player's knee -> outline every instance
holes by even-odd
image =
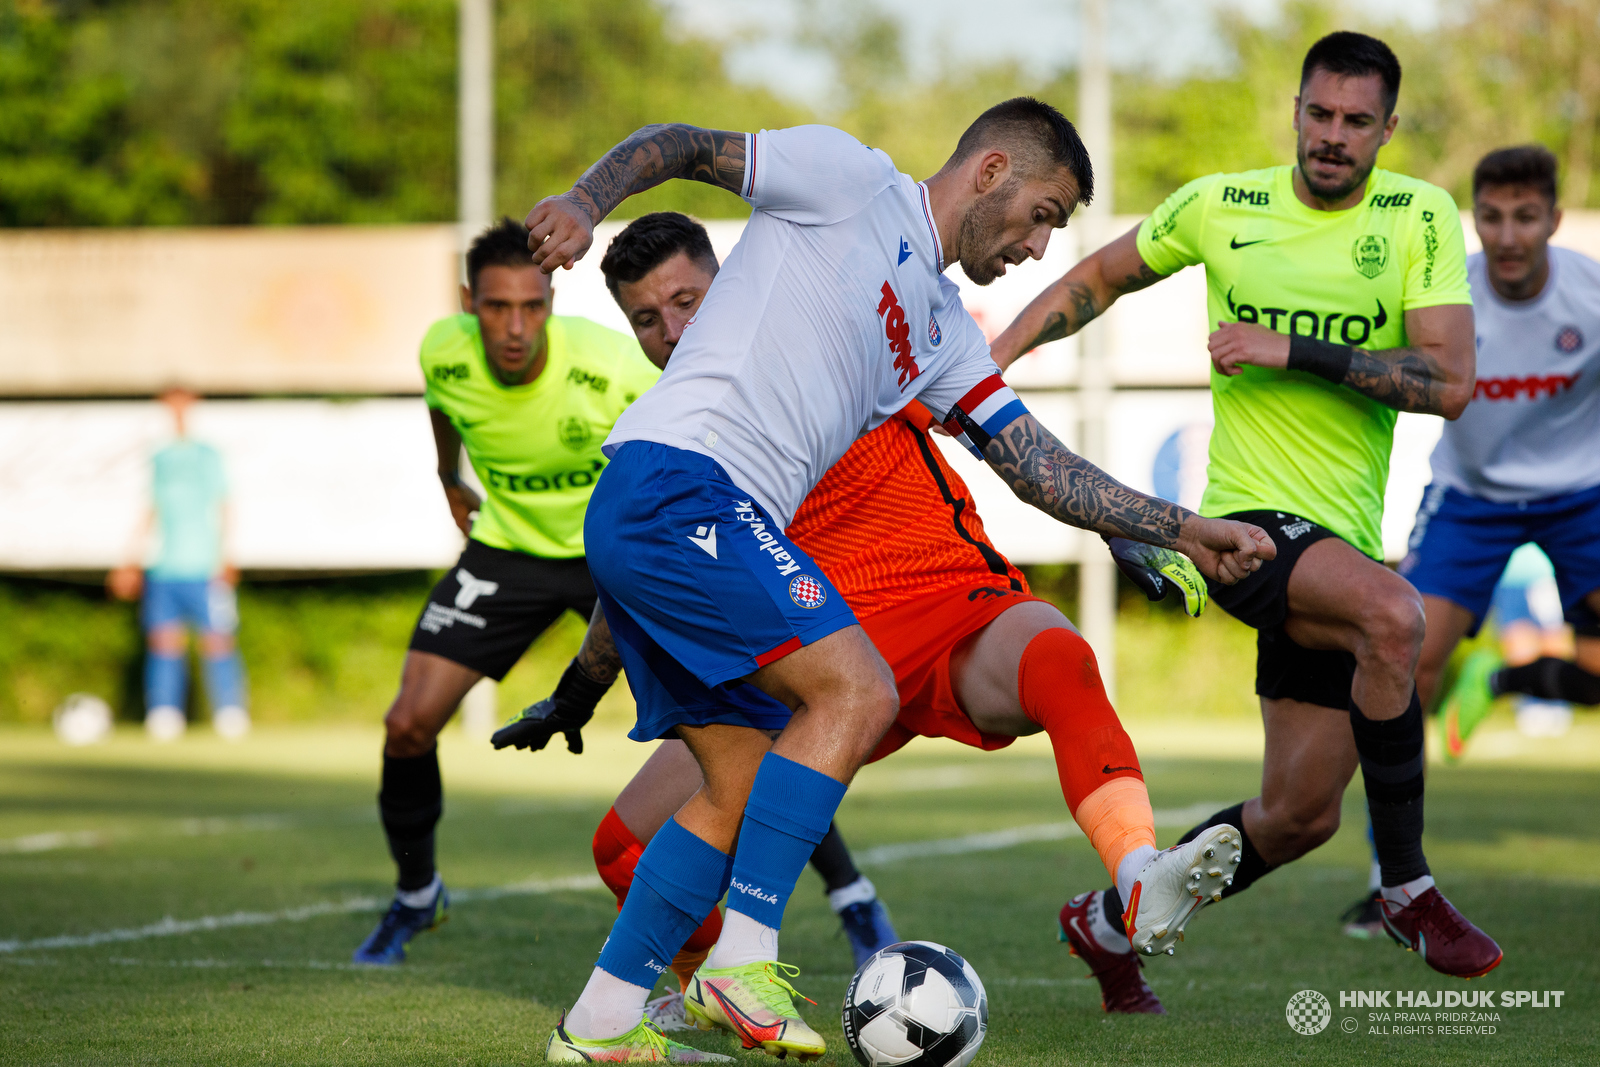
[[[1415,670],[1419,659],[1425,633],[1425,617],[1419,596],[1398,593],[1372,601],[1367,607],[1361,620],[1367,653],[1371,658],[1408,672]]]
[[[384,720],[386,733],[385,753],[396,758],[408,758],[424,754],[436,743],[437,731],[426,717],[416,714],[414,710],[398,699],[386,715]]]
[[[1271,848],[1276,863],[1286,862],[1312,851],[1332,838],[1340,826],[1340,806],[1336,801],[1321,807],[1310,805],[1294,805],[1282,807],[1276,810],[1264,809]]]
[[[230,634],[215,632],[208,632],[202,635],[201,642],[202,654],[208,658],[218,658],[227,656],[232,654],[235,648],[234,637]]]
[[[181,655],[185,652],[186,636],[184,630],[180,627],[163,626],[150,630],[147,635],[147,647],[150,653],[159,656],[168,657]]]

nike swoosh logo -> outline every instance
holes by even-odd
[[[1259,243],[1263,243],[1270,239],[1259,239],[1240,243],[1235,235],[1230,242],[1230,247],[1235,250],[1241,249]]]
[[[1139,769],[1134,766],[1126,766],[1112,767],[1108,764],[1103,767],[1102,774],[1109,774],[1120,771],[1135,771]]]

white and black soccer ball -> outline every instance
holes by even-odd
[[[915,1064],[919,1067],[964,1067],[972,1061],[987,1034],[988,1008],[986,992],[973,967],[946,946],[924,941],[910,941],[888,945],[869,958],[856,973],[844,997],[842,1021],[845,1038],[861,1067],[886,1067]]]

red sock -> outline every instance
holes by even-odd
[[[1043,727],[1050,737],[1067,805],[1115,879],[1119,860],[1141,844],[1155,845],[1153,817],[1135,750],[1107,697],[1093,652],[1081,636],[1064,628],[1052,628],[1037,634],[1024,651],[1019,667],[1018,688],[1022,708],[1029,718]]]
[[[620,818],[613,807],[607,813],[596,832],[592,846],[597,871],[605,885],[615,894],[620,910],[633,880],[635,869],[644,847]],[[720,936],[723,922],[720,911],[714,907],[712,912],[692,935],[674,959],[671,968],[679,978],[681,986],[686,990],[690,980]]]

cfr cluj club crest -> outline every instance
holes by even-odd
[[[1356,270],[1369,279],[1374,278],[1383,272],[1387,265],[1389,252],[1387,238],[1381,235],[1369,234],[1357,238],[1352,249],[1353,264]]]

